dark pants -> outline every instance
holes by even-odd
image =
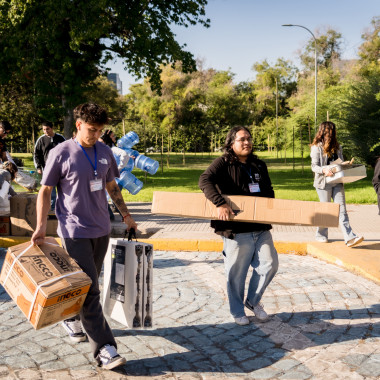
[[[68,238],[61,239],[63,245],[70,255],[78,264],[82,269],[91,279],[92,283],[80,313],[80,319],[88,337],[93,353],[94,357],[96,357],[101,347],[107,344],[117,347],[116,343],[111,330],[104,316],[100,300],[100,294],[98,278],[100,274],[107,249],[109,240],[109,235],[93,239],[87,238],[78,238],[74,239]]]

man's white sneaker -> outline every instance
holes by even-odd
[[[247,300],[246,299],[245,306],[246,307],[254,313],[257,319],[258,319],[261,321],[266,321],[269,317],[267,313],[265,311],[262,304],[260,303],[259,303],[255,306],[254,306]]]
[[[246,317],[248,316],[244,316],[242,317],[234,318],[236,324],[241,325],[248,325],[250,322],[248,318]]]
[[[99,352],[96,358],[98,365],[108,370],[125,364],[126,363],[126,359],[120,356],[117,352],[115,347],[107,344],[102,347]]]
[[[83,329],[81,323],[79,319],[69,319],[62,321],[62,325],[69,335],[70,339],[75,342],[79,342],[86,341],[87,336],[86,335],[83,331]]]
[[[346,244],[348,247],[352,247],[357,245],[361,243],[364,239],[363,235],[358,237],[354,238],[348,241]]]
[[[316,241],[322,243],[326,243],[328,242],[328,238],[324,236],[317,236],[316,239]]]

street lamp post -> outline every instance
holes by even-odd
[[[315,62],[315,111],[314,120],[315,128],[315,132],[316,134],[317,126],[317,41],[313,33],[307,28],[305,26],[292,24],[284,24],[281,26],[290,27],[299,27],[304,29],[308,31],[312,36],[314,40],[315,48],[315,56],[314,54]]]

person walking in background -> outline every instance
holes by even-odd
[[[36,169],[39,174],[42,174],[46,164],[49,153],[54,147],[61,143],[65,141],[65,138],[60,134],[54,132],[52,122],[46,121],[41,124],[41,126],[44,134],[37,139],[34,150],[34,164]],[[55,210],[56,194],[56,190],[54,187],[52,191],[51,202],[51,210]]]
[[[100,136],[99,140],[111,148],[113,154],[115,159],[118,164],[118,168],[119,172],[124,168],[130,158],[125,151],[121,149],[116,146],[116,137],[113,131],[108,129]],[[112,209],[107,198],[107,205],[110,218],[111,221],[115,220],[114,211],[118,211],[114,204],[112,202]],[[122,188],[119,186],[121,192]]]
[[[372,180],[372,183],[375,190],[377,194],[377,199],[379,211],[379,216],[380,214],[380,157],[378,157],[376,163],[374,172],[374,176]]]
[[[116,161],[118,164],[118,169],[119,171],[125,167],[130,159],[131,159],[126,152],[122,149],[116,146],[117,139],[113,131],[109,129],[106,129],[102,135],[101,134],[100,141],[101,141],[111,148],[112,151]]]
[[[352,247],[362,242],[364,238],[355,234],[350,225],[346,207],[345,195],[343,183],[336,183],[332,184],[326,183],[326,178],[335,175],[330,169],[326,167],[339,158],[344,162],[342,149],[337,140],[336,133],[336,127],[334,123],[329,121],[325,121],[320,124],[318,131],[312,143],[310,156],[311,158],[311,170],[315,173],[313,185],[316,189],[320,202],[330,202],[332,200],[340,205],[339,222],[344,238],[345,243],[348,247]],[[316,241],[324,243],[328,243],[328,228],[318,227],[316,233]]]
[[[108,245],[111,228],[106,203],[106,190],[122,214],[128,230],[132,228],[136,231],[137,225],[129,212],[115,181],[119,174],[113,154],[109,147],[98,141],[104,127],[108,120],[107,112],[97,104],[89,103],[77,106],[74,110],[77,132],[76,137],[59,144],[50,153],[44,170],[37,202],[37,225],[31,240],[34,244],[43,244],[45,237],[52,188],[57,186],[58,192],[56,211],[58,222],[58,233],[65,249],[91,279],[92,283],[80,313],[76,318],[65,320],[62,324],[73,341],[78,342],[86,340],[82,325],[87,334],[94,357],[99,365],[106,369],[111,369],[127,362],[116,352],[117,346],[111,330],[104,316],[100,301],[100,293],[98,280]]]
[[[274,198],[274,193],[266,165],[252,153],[252,138],[248,129],[239,125],[233,128],[228,132],[225,143],[223,156],[215,159],[209,167],[200,177],[199,186],[207,198],[217,207],[218,219],[211,221],[211,225],[217,234],[221,235],[223,240],[223,251],[227,281],[227,289],[231,315],[232,314],[237,325],[246,325],[250,322],[245,313],[244,307],[252,311],[261,322],[269,318],[260,301],[265,290],[272,280],[278,269],[278,257],[270,231],[272,225],[258,223],[236,222],[230,220],[234,213],[221,194],[238,195]],[[249,284],[247,296],[244,302],[245,282],[250,265],[254,269]]]

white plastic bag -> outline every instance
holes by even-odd
[[[35,190],[36,186],[36,182],[35,178],[19,170],[16,175],[14,180],[15,180],[16,183],[25,188],[28,190]]]

